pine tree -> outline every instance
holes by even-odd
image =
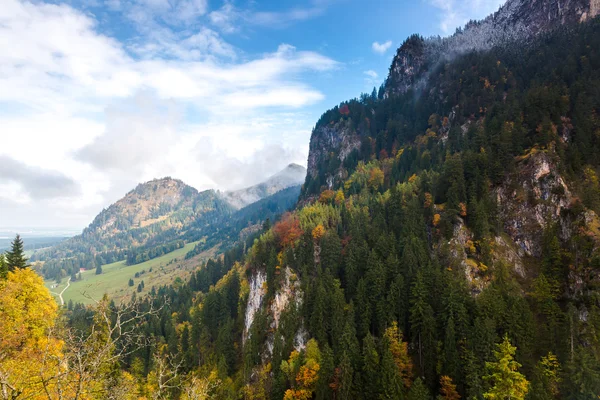
[[[100,266],[99,264],[96,268],[95,274],[98,275],[102,274],[103,272],[101,264]]]
[[[373,398],[377,398],[379,393],[378,377],[379,367],[379,356],[376,348],[375,341],[372,335],[368,334],[363,341],[362,368],[361,375],[363,382],[362,386],[364,393],[368,393]]]
[[[379,382],[379,386],[381,391],[380,399],[399,399],[403,398],[403,385],[392,353],[386,340],[384,340],[384,347],[381,362]]]
[[[496,362],[486,362],[486,368],[490,374],[483,378],[490,381],[493,386],[484,394],[484,398],[494,400],[524,400],[529,388],[529,384],[524,375],[517,371],[522,365],[513,359],[517,348],[511,345],[507,335],[504,336],[503,342],[497,345],[497,350],[493,352],[496,359]]]
[[[431,396],[427,388],[422,379],[419,376],[413,383],[408,394],[408,400],[430,400]]]
[[[7,279],[8,267],[6,263],[4,254],[0,254],[0,279]]]
[[[134,281],[131,277],[128,283],[128,286],[131,287],[135,286],[134,285]]]
[[[11,244],[11,250],[7,252],[5,256],[7,266],[9,271],[13,271],[16,269],[21,269],[30,267],[24,254],[24,248],[23,241],[18,233],[15,238]]]

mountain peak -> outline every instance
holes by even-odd
[[[236,208],[241,208],[286,188],[302,184],[306,176],[306,168],[298,164],[290,163],[282,170],[273,175],[263,182],[240,190],[226,192],[224,195],[229,204]]]
[[[406,92],[411,89],[420,89],[426,82],[428,73],[439,61],[472,51],[486,50],[504,43],[519,41],[527,41],[540,34],[556,29],[562,25],[575,24],[586,21],[600,14],[600,0],[540,0],[536,1],[526,0],[508,0],[498,11],[479,21],[471,21],[463,28],[458,28],[455,34],[445,38],[433,37],[425,39],[418,35],[414,35],[408,38],[397,51],[391,66],[385,85],[387,96]]]

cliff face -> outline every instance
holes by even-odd
[[[480,21],[471,22],[451,36],[445,38],[435,37],[426,39],[416,35],[409,37],[397,51],[389,70],[389,74],[385,84],[385,97],[393,96],[405,93],[410,90],[420,91],[426,87],[429,73],[438,63],[450,60],[459,55],[472,51],[483,51],[507,42],[519,42],[522,46],[535,37],[564,25],[575,24],[586,21],[600,14],[600,0],[510,0],[495,13]],[[352,150],[360,148],[361,140],[361,133],[359,128],[345,122],[341,121],[318,126],[314,130],[311,137],[308,161],[308,174],[314,177],[318,175],[319,165],[328,161],[333,155],[341,164]],[[322,184],[330,186],[342,174],[341,170],[336,176],[327,176]],[[342,117],[342,108],[338,117]]]

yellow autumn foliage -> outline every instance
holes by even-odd
[[[63,367],[58,361],[62,355],[63,343],[49,335],[49,331],[53,328],[57,314],[58,306],[48,290],[44,285],[42,278],[30,269],[18,269],[8,273],[7,279],[0,281],[0,380],[2,384],[2,390],[14,395],[19,394],[19,398],[36,398],[45,397],[45,391],[53,392],[55,388],[51,378],[57,375]]]
[[[322,224],[319,224],[313,229],[312,234],[313,239],[318,240],[325,234],[325,229]]]

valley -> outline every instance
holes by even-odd
[[[380,86],[324,110],[311,128],[306,168],[286,160],[297,153],[283,146],[265,145],[263,133],[246,142],[234,117],[257,111],[223,88],[225,98],[235,97],[229,129],[202,138],[181,165],[195,165],[192,160],[210,156],[204,181],[253,181],[247,170],[270,171],[262,182],[233,190],[199,190],[171,176],[144,181],[101,211],[80,234],[26,253],[25,243],[17,234],[0,258],[0,398],[152,400],[384,400],[596,400],[600,397],[600,53],[600,6],[598,0],[506,0],[499,9],[444,36],[407,35],[386,63],[387,74]],[[299,118],[306,106],[298,97],[305,88],[299,80],[261,98],[252,85],[278,66],[298,80],[305,62],[329,84],[348,85],[354,61],[328,63],[328,57],[280,43],[276,54],[245,65],[250,71],[225,66],[209,79],[242,80],[243,91],[283,120]],[[316,1],[311,9],[294,9],[290,14],[253,14],[283,30],[296,18],[306,22],[327,9]],[[204,17],[234,35],[238,4],[228,3]],[[100,156],[108,141],[104,135],[81,150],[94,162],[111,164],[115,159]],[[182,44],[233,49],[216,46],[219,33],[205,30]],[[319,30],[318,42],[335,39],[329,31],[352,4],[347,3]],[[20,179],[70,187],[69,181],[50,174],[43,180],[30,179],[30,169]],[[460,4],[434,2],[402,7],[437,7],[449,15]],[[372,42],[371,58],[384,56],[394,42]],[[276,114],[279,103],[293,97],[299,113]],[[376,8],[380,17],[359,35],[376,31],[392,3]],[[369,87],[378,74],[356,60]],[[250,128],[268,129],[276,122],[262,116]],[[277,139],[293,140],[293,130],[276,130]],[[212,142],[219,135],[228,135],[227,151]],[[179,161],[166,157],[154,165],[169,169]],[[410,18],[399,12],[393,26],[395,32]],[[197,63],[205,62],[195,46],[187,55]],[[228,153],[237,147],[251,153],[237,159]],[[171,83],[181,78],[170,59]],[[200,74],[184,82],[209,84]],[[31,201],[54,191],[31,191]],[[369,18],[362,8],[355,22]],[[170,58],[185,48],[172,46]],[[273,161],[286,168],[271,172]],[[147,56],[154,46],[137,49]],[[142,128],[144,142],[154,138]],[[171,126],[160,130],[171,139]],[[204,71],[211,59],[193,72]],[[185,142],[195,135],[185,130]],[[195,10],[198,19],[208,10]]]
[[[139,296],[143,296],[150,292],[152,287],[158,288],[178,281],[182,282],[189,279],[190,273],[211,258],[216,256],[217,248],[209,249],[189,259],[185,260],[185,255],[200,242],[192,242],[187,244],[182,248],[151,260],[130,266],[126,265],[125,261],[119,261],[109,264],[102,265],[102,274],[97,275],[93,269],[84,271],[77,274],[78,280],[70,282],[70,287],[61,294],[65,304],[70,302],[88,305],[100,301],[105,293],[111,299],[118,303],[129,300],[134,293]],[[69,277],[58,284],[54,281],[46,281],[45,284],[55,297],[65,288]],[[137,286],[144,280],[144,289],[138,293]],[[130,278],[134,280],[134,286],[129,285]],[[139,273],[139,278],[134,277]]]

